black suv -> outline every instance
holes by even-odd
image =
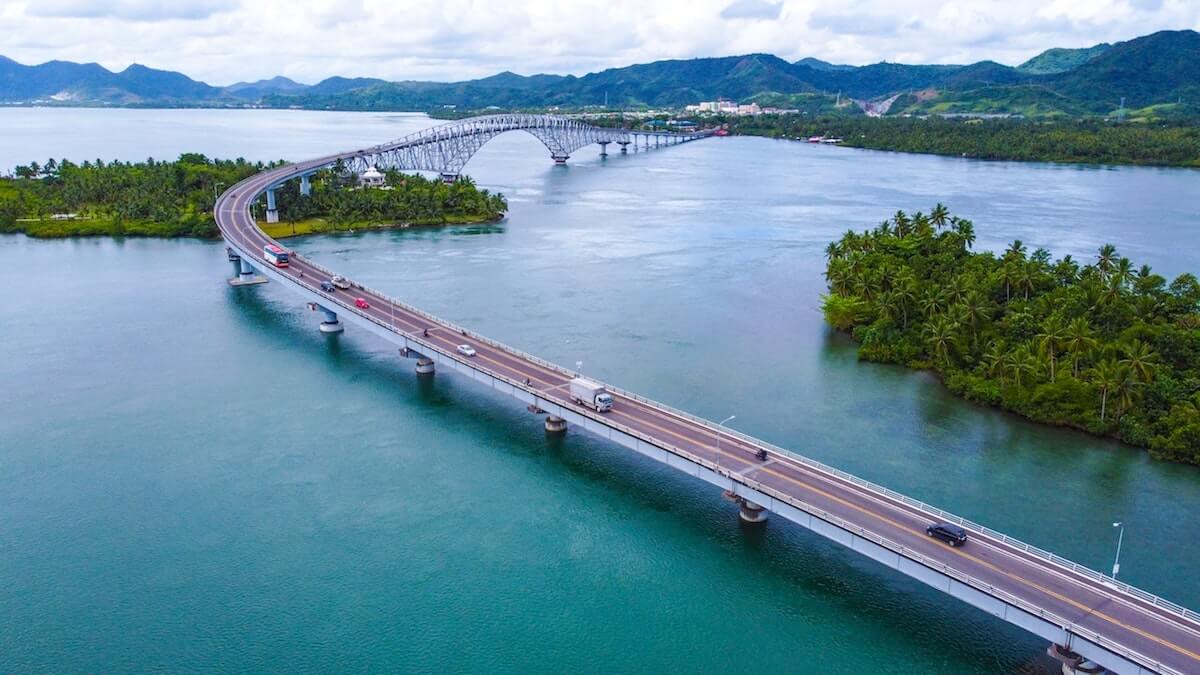
[[[962,528],[953,524],[940,522],[929,525],[926,529],[927,535],[933,537],[943,540],[951,546],[962,546],[967,540],[967,532]]]
[[[335,292],[336,288],[331,282],[327,281],[322,281],[320,284],[321,289],[326,292]]]

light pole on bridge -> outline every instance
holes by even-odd
[[[1123,522],[1114,522],[1113,527],[1119,529],[1119,533],[1115,557],[1112,572],[1112,577],[1116,580],[1120,567],[1119,560],[1123,538],[1123,533],[1124,529]]]
[[[721,437],[719,429],[715,434],[716,440],[716,462],[719,467],[720,464],[720,441]],[[723,427],[726,423],[736,419],[736,415],[731,415],[718,423],[717,427]]]

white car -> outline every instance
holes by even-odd
[[[348,289],[352,286],[349,281],[340,275],[334,275],[330,280],[333,286],[343,290]]]
[[[477,353],[475,349],[471,346],[466,344],[462,344],[457,346],[457,351],[464,356],[469,357],[474,357]]]

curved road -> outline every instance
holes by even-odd
[[[970,542],[956,549],[925,536],[926,525],[941,518],[934,512],[855,482],[846,477],[774,450],[765,463],[754,458],[761,445],[750,438],[619,392],[613,409],[602,416],[574,405],[566,394],[570,373],[465,331],[370,290],[322,292],[319,285],[330,273],[292,252],[290,268],[275,270],[291,281],[323,297],[322,304],[339,313],[356,313],[431,349],[465,363],[469,360],[455,353],[456,344],[470,343],[477,351],[472,366],[609,425],[621,427],[677,455],[715,468],[717,472],[823,518],[871,539],[886,541],[890,550],[956,578],[971,577],[972,586],[1001,599],[1041,609],[1052,623],[1072,626],[1072,632],[1083,637],[1089,634],[1148,669],[1161,672],[1200,673],[1200,621],[1115,585],[1074,570],[1062,560],[1049,561],[994,533],[969,529]],[[267,265],[262,259],[263,246],[273,242],[250,216],[249,207],[268,188],[290,178],[361,154],[352,152],[280,167],[252,176],[224,192],[213,209],[223,237],[257,267]],[[371,308],[362,311],[354,306],[354,297],[365,297]],[[1188,561],[1180,561],[1180,575],[1193,573]]]

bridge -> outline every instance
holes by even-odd
[[[601,413],[574,403],[567,390],[576,373],[421,310],[380,291],[353,283],[351,290],[322,291],[321,284],[335,272],[292,252],[289,267],[279,269],[263,261],[264,245],[277,244],[258,227],[249,207],[279,184],[331,167],[384,166],[457,175],[474,152],[498,133],[523,130],[542,139],[555,162],[591,143],[676,144],[702,135],[655,139],[619,130],[590,128],[584,123],[547,116],[502,116],[471,119],[436,127],[387,144],[270,169],[234,185],[218,198],[213,211],[238,272],[233,285],[273,280],[298,293],[319,314],[321,331],[340,332],[346,323],[398,346],[401,355],[413,359],[419,376],[447,370],[509,396],[546,418],[547,433],[558,433],[573,425],[713,485],[738,506],[741,519],[760,524],[770,512],[1047,640],[1049,654],[1062,663],[1063,672],[1200,673],[1200,614],[992,529],[798,454],[623,389],[605,384],[615,400],[612,410]],[[937,521],[956,523],[969,533],[968,543],[953,548],[926,535],[926,526]],[[475,356],[465,356],[456,350],[463,343],[474,348]]]
[[[600,146],[600,156],[607,156],[608,145],[616,144],[624,155],[632,144],[634,151],[674,145],[704,138],[715,133],[710,130],[687,133],[676,133],[660,131],[635,131],[618,128],[597,127],[576,119],[550,115],[512,113],[473,117],[428,128],[387,143],[334,157],[332,162],[323,162],[299,174],[301,193],[307,195],[310,190],[309,176],[318,169],[336,166],[343,171],[362,175],[368,168],[434,172],[447,181],[455,180],[471,157],[496,136],[510,131],[521,131],[534,136],[550,151],[551,159],[557,164],[565,164],[573,152],[592,144]],[[273,184],[266,190],[267,222],[272,223],[278,220]]]

